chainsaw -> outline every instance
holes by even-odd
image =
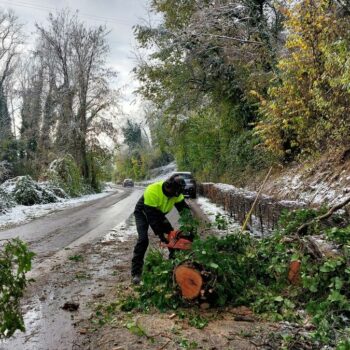
[[[161,245],[170,249],[186,250],[190,250],[192,246],[193,235],[188,233],[185,233],[179,230],[174,230],[170,232],[169,233],[167,238],[168,242]]]

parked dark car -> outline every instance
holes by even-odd
[[[124,179],[123,183],[123,187],[134,187],[134,183],[132,179]]]
[[[196,195],[197,187],[196,182],[191,172],[184,172],[178,171],[180,172],[174,172],[173,174],[179,175],[182,176],[185,181],[186,185],[185,187],[184,194],[185,197],[196,198],[197,194]]]

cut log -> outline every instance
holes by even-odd
[[[174,273],[176,282],[180,289],[182,297],[189,300],[192,300],[200,296],[201,291],[203,283],[203,280],[200,272],[193,267],[185,265],[180,265],[175,268]]]
[[[296,260],[291,262],[289,267],[288,278],[289,282],[293,285],[295,285],[299,284],[300,280],[300,274],[301,262],[298,260]]]

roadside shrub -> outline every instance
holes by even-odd
[[[32,179],[30,176],[22,176],[12,179],[8,180],[1,185],[2,189],[12,196],[18,204],[26,205],[28,206],[36,204],[41,204],[52,203],[57,202],[57,197],[50,191],[42,187],[34,181]]]
[[[233,173],[235,178],[237,177],[237,171],[242,172],[243,170],[254,171],[258,171],[262,169],[267,168],[274,160],[272,154],[262,147],[260,138],[256,135],[250,130],[246,130],[248,131],[243,131],[234,138],[230,139],[229,149],[227,153],[226,151],[227,156],[226,161],[228,168],[228,173]]]
[[[88,182],[90,186],[90,190],[96,193],[100,193],[103,189],[103,183],[111,181],[113,172],[113,154],[109,150],[96,146],[88,152],[87,160],[89,169],[89,177]]]
[[[25,331],[23,317],[20,308],[20,301],[23,296],[24,291],[28,283],[28,281],[25,274],[31,269],[31,264],[34,253],[29,251],[26,244],[18,239],[15,239],[10,241],[0,248],[0,324],[0,339],[10,337],[17,329]]]
[[[61,158],[56,159],[51,163],[47,172],[47,177],[50,182],[57,186],[61,187],[67,193],[72,197],[76,197],[86,193],[86,190],[79,168],[71,155],[69,154]]]
[[[12,169],[11,165],[9,162],[5,161],[1,161],[0,164],[0,184],[5,181],[11,177]]]
[[[48,182],[42,182],[44,183],[40,183],[40,186],[46,190],[52,193],[57,197],[62,199],[66,199],[70,197],[69,196],[61,187],[57,186],[52,183]]]
[[[5,191],[0,187],[0,213],[4,213],[6,210],[7,209],[12,207],[16,204],[12,196]]]

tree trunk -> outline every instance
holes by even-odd
[[[91,173],[90,175],[87,153],[86,139],[87,131],[86,115],[87,113],[86,105],[84,102],[79,108],[77,115],[77,123],[79,127],[77,131],[77,136],[75,149],[76,153],[76,160],[81,169],[82,174],[85,179],[90,181]]]
[[[180,289],[182,297],[189,300],[192,300],[199,297],[203,284],[203,280],[200,272],[195,268],[190,266],[184,265],[178,265],[174,271],[175,279]]]
[[[0,141],[7,140],[11,139],[13,136],[12,134],[11,121],[10,115],[8,109],[6,96],[5,95],[2,86],[0,86]]]

